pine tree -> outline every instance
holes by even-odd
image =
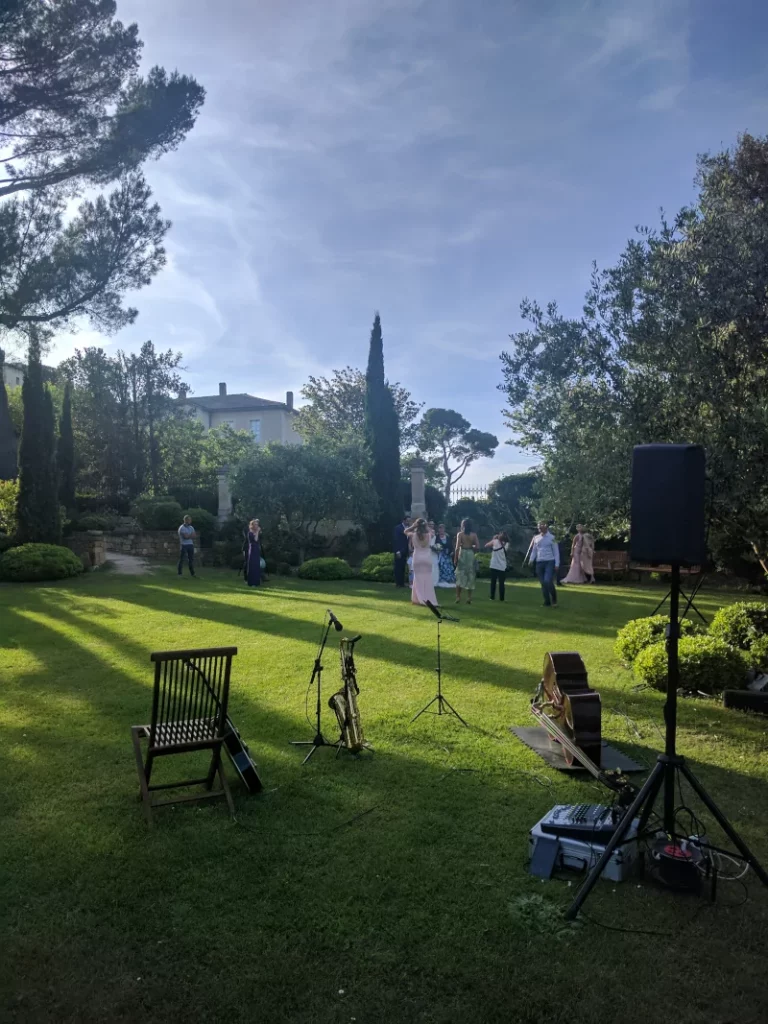
[[[75,463],[74,442],[72,426],[71,391],[69,381],[65,386],[62,410],[59,426],[59,436],[57,448],[57,461],[59,485],[59,504],[69,510],[75,508]]]
[[[0,480],[8,480],[15,479],[17,472],[17,441],[14,428],[9,409],[8,399],[3,378],[4,352],[0,347]]]
[[[384,372],[383,343],[380,317],[377,312],[372,329],[366,378],[366,437],[372,460],[371,481],[379,501],[379,517],[369,525],[369,544],[372,551],[376,552],[390,550],[393,530],[404,512],[400,500],[400,453],[398,417],[392,393],[387,383]]]
[[[23,418],[21,439],[19,447],[19,488],[17,508],[17,538],[20,543],[59,543],[61,534],[55,442],[55,418],[51,395],[43,382],[39,335],[33,328],[30,334],[28,366],[22,389]]]

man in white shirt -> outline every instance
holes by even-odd
[[[531,564],[535,565],[536,573],[542,588],[545,606],[557,606],[557,597],[555,585],[555,575],[560,563],[559,545],[549,530],[547,523],[542,521],[538,525],[539,533],[532,541],[530,560]]]
[[[195,530],[192,524],[191,516],[187,515],[178,529],[178,533],[180,545],[180,555],[178,565],[178,575],[182,576],[183,563],[186,557],[188,563],[190,576],[195,577],[194,560],[194,544]]]

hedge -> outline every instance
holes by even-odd
[[[709,634],[743,651],[750,651],[757,640],[768,635],[768,605],[760,602],[740,602],[721,608],[715,615],[710,626]]]
[[[626,664],[632,664],[641,651],[653,644],[657,643],[665,638],[665,632],[669,619],[664,616],[656,616],[639,618],[629,621],[618,633],[614,648],[615,654]],[[683,619],[680,624],[681,628],[681,636],[701,635],[705,632],[703,627],[687,619]]]
[[[363,579],[375,582],[390,583],[394,583],[394,556],[392,552],[383,552],[368,555],[363,561],[360,574]]]
[[[354,572],[347,562],[340,558],[324,557],[309,560],[303,563],[298,572],[299,578],[313,580],[344,580],[354,577]]]
[[[132,511],[136,519],[145,530],[176,530],[181,525],[184,514],[180,504],[171,498],[145,498],[138,499]]]
[[[748,665],[746,655],[716,637],[704,635],[681,637],[678,656],[680,688],[689,692],[718,693],[727,688],[740,688],[745,684]],[[641,681],[663,692],[667,687],[667,651],[665,642],[658,642],[644,648],[637,656],[634,662],[634,672]]]
[[[0,579],[12,582],[27,582],[55,580],[76,576],[83,572],[82,560],[68,548],[56,545],[31,543],[7,550],[0,558]]]

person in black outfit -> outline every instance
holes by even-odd
[[[410,517],[404,516],[402,521],[395,527],[393,541],[394,563],[394,571],[395,583],[398,588],[404,588],[407,568],[407,561],[409,553],[409,539],[406,535],[405,531],[410,525]]]

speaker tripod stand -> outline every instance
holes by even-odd
[[[676,838],[675,807],[675,786],[684,778],[705,805],[739,853],[744,862],[750,866],[764,886],[768,887],[768,875],[736,831],[691,771],[684,758],[676,753],[677,691],[679,682],[678,643],[680,632],[679,620],[680,564],[672,566],[672,584],[670,592],[670,618],[667,635],[668,676],[667,695],[664,712],[666,728],[665,751],[659,755],[656,765],[628,808],[600,858],[591,870],[565,915],[570,920],[575,918],[617,848],[621,845],[634,819],[640,813],[638,838],[644,835],[659,792],[663,790],[663,832],[668,835],[673,857],[677,851],[682,852]]]
[[[701,573],[690,594],[686,595],[681,586],[679,589],[679,595],[686,603],[684,610],[681,617],[685,618],[691,609],[696,613],[704,625],[708,625],[706,618],[697,607],[694,601],[702,587],[705,579],[705,574]],[[670,590],[654,609],[651,613],[651,616],[655,616],[664,606],[668,600],[670,600],[672,591]]]
[[[443,621],[460,622],[457,618],[443,614],[437,607],[430,602],[426,602],[427,606],[437,619],[437,665],[436,669],[438,684],[437,694],[412,718],[411,723],[415,721],[424,713],[434,714],[438,716],[453,715],[467,728],[468,724],[454,708],[442,693],[441,670],[441,637],[440,630]],[[429,710],[436,702],[438,710],[434,711]]]

